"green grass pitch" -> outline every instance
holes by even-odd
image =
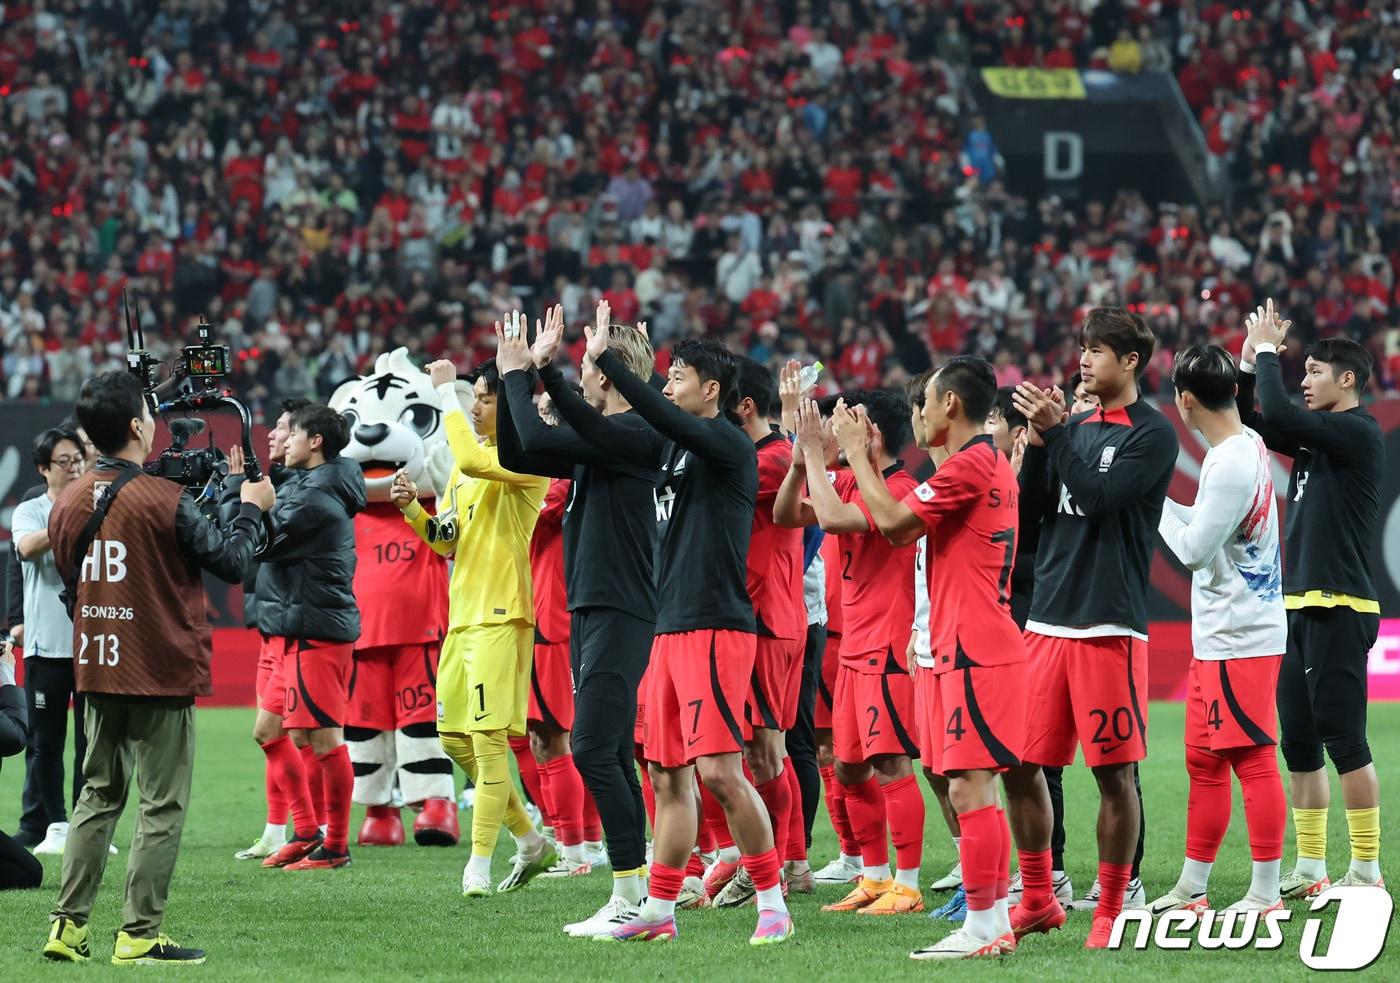
[[[251,710],[200,710],[198,758],[193,797],[164,929],[178,941],[208,950],[208,964],[190,972],[221,980],[526,980],[530,981],[641,980],[917,980],[955,971],[962,980],[1182,980],[1282,980],[1311,975],[1298,958],[1304,905],[1296,902],[1283,947],[1274,951],[1084,952],[1089,916],[1076,913],[1059,933],[1029,938],[1012,957],[952,967],[910,962],[906,954],[947,931],[921,914],[890,919],[821,914],[819,906],[840,894],[834,886],[792,900],[798,934],[791,944],[755,950],[748,945],[754,910],[681,912],[681,938],[675,943],[627,946],[569,939],[559,931],[563,923],[588,916],[606,898],[608,873],[534,884],[514,894],[474,902],[459,896],[460,874],[469,849],[355,849],[355,864],[347,871],[297,875],[232,860],[232,853],[250,843],[263,826],[263,762],[250,737]],[[59,878],[59,858],[45,858],[45,881],[40,891],[0,893],[0,981],[95,977],[122,972],[107,964],[120,914],[121,892],[136,800],[134,789],[92,920],[94,960],[82,968],[48,963],[39,956]],[[1187,791],[1180,704],[1151,706],[1152,750],[1141,775],[1148,819],[1147,855],[1143,872],[1150,898],[1172,886],[1182,858]],[[1069,871],[1079,892],[1091,882],[1096,861],[1093,840],[1096,803],[1091,776],[1079,766],[1066,773]],[[1392,852],[1399,836],[1400,705],[1373,705],[1369,736],[1378,753],[1385,799],[1383,846]],[[1212,898],[1221,907],[1243,895],[1248,885],[1249,857],[1237,789],[1235,816],[1212,880]],[[952,848],[930,806],[923,883],[942,875],[954,860]],[[1348,852],[1345,826],[1335,782],[1328,849],[1334,877],[1344,872]],[[6,829],[17,819],[22,767],[12,758],[0,774],[0,800]],[[1395,938],[1366,977],[1400,978],[1400,943]],[[819,814],[812,856],[817,865],[832,857],[834,838],[823,814]],[[504,835],[494,873],[503,877],[512,847]],[[1292,859],[1290,822],[1284,865]]]

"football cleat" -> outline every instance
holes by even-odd
[[[1183,910],[1199,913],[1210,908],[1208,897],[1205,892],[1198,894],[1188,894],[1181,892],[1178,887],[1174,887],[1171,891],[1151,902],[1146,908],[1154,915],[1159,915],[1170,911]]]
[[[679,935],[674,918],[670,917],[657,920],[647,920],[639,914],[615,927],[610,934],[595,936],[598,940],[631,942],[654,941],[671,941]]]
[[[49,825],[43,841],[34,847],[31,852],[35,855],[62,855],[65,849],[69,830],[69,822],[56,822]]]
[[[810,894],[815,892],[815,884],[814,875],[809,866],[807,869],[796,872],[785,872],[787,890],[793,893]]]
[[[1367,886],[1383,888],[1385,886],[1383,877],[1379,877],[1374,881],[1367,880],[1359,875],[1354,871],[1349,869],[1336,883],[1339,886]]]
[[[917,960],[939,961],[1002,956],[1011,950],[1005,948],[1005,936],[989,939],[980,939],[968,933],[966,929],[959,929],[930,946],[912,952],[909,958]]]
[[[605,869],[610,868],[610,859],[603,842],[585,842],[585,860],[592,868]]]
[[[707,907],[710,902],[705,893],[703,880],[699,877],[687,876],[684,880],[676,901],[676,907],[680,910],[696,909]]]
[[[1041,909],[1028,911],[1023,904],[1018,904],[1010,909],[1009,916],[1014,934],[1018,939],[1032,933],[1046,934],[1063,926],[1067,919],[1066,910],[1057,900]]]
[[[858,884],[862,878],[863,870],[858,861],[849,861],[843,857],[839,856],[814,873],[814,881],[819,884]]]
[[[1073,886],[1070,876],[1066,873],[1053,875],[1052,886],[1056,899],[1068,908],[1074,903]],[[1021,902],[1023,894],[1023,884],[1021,872],[1018,870],[1012,875],[1008,889],[1008,903],[1013,906]]]
[[[201,950],[183,947],[176,944],[166,935],[160,934],[154,939],[135,939],[123,931],[118,933],[111,961],[112,965],[202,965],[205,961],[205,953]]]
[[[637,917],[640,909],[629,903],[624,898],[613,896],[592,916],[586,920],[566,925],[563,930],[568,935],[575,938],[589,938],[608,934],[621,925]]]
[[[321,846],[300,860],[285,865],[283,869],[289,871],[299,871],[340,869],[350,866],[352,862],[348,852],[340,853],[332,852]]]
[[[249,847],[234,854],[236,860],[244,861],[249,860],[261,860],[277,852],[286,842],[285,831],[280,837],[273,835],[271,836],[266,832]]]
[[[779,944],[788,940],[796,933],[789,911],[760,910],[756,929],[748,942],[753,946]]]
[[[53,921],[48,939],[42,951],[46,958],[57,961],[83,962],[88,960],[91,954],[88,939],[88,932],[86,926],[79,926],[70,919],[63,917],[59,917]]]
[[[524,887],[532,880],[555,866],[559,858],[553,847],[546,841],[542,841],[533,857],[526,856],[523,851],[515,856],[511,872],[498,884],[496,890],[501,893],[511,892]]]
[[[1315,897],[1327,889],[1331,884],[1330,880],[1325,874],[1320,880],[1302,874],[1295,870],[1282,878],[1280,884],[1281,897],[1285,899],[1301,899]]]
[[[1134,878],[1128,884],[1125,890],[1122,908],[1124,910],[1145,908],[1147,904],[1145,888],[1140,878]],[[1091,887],[1081,898],[1069,902],[1065,905],[1069,911],[1093,911],[1097,908],[1101,892],[1100,881],[1096,878]]]
[[[858,909],[861,915],[891,915],[923,912],[924,906],[921,891],[895,882],[892,888],[870,904]]]
[[[746,869],[741,864],[737,871],[721,891],[712,897],[711,902],[712,906],[718,908],[735,907],[750,903],[758,891]]]
[[[490,897],[494,892],[488,876],[473,873],[468,870],[464,870],[462,881],[462,893],[464,897],[479,898]]]
[[[1115,920],[1106,916],[1096,916],[1094,916],[1092,928],[1084,944],[1084,949],[1106,949],[1111,936]]]
[[[965,887],[960,885],[949,900],[943,905],[930,913],[929,918],[947,920],[958,925],[965,921],[967,908]]]
[[[307,856],[320,847],[323,841],[322,835],[319,831],[310,837],[294,837],[278,850],[264,859],[262,863],[262,867],[283,867],[300,860]]]
[[[579,861],[571,860],[566,857],[561,856],[553,866],[538,875],[542,879],[556,879],[577,876],[585,876],[591,873],[592,869],[588,863]]]
[[[1281,897],[1277,898],[1271,902],[1262,901],[1248,894],[1247,896],[1228,906],[1225,911],[1247,912],[1252,911],[1263,913],[1284,910],[1285,906]]]
[[[930,890],[937,891],[954,890],[963,884],[962,864],[959,860],[946,875],[936,881],[931,885]]]
[[[863,877],[854,889],[840,901],[823,906],[821,910],[825,912],[837,912],[856,911],[873,903],[886,893],[893,889],[896,882],[892,879],[876,881]]]
[[[713,901],[724,889],[735,876],[740,868],[739,863],[720,860],[716,860],[706,873],[704,880],[704,886],[707,897]]]

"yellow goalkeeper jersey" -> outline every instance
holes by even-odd
[[[501,467],[495,445],[479,443],[462,410],[453,408],[443,416],[454,465],[436,517],[429,514],[415,501],[405,513],[405,520],[433,550],[454,560],[450,583],[449,611],[450,629],[510,622],[534,622],[529,545],[549,482],[545,477],[518,474]]]

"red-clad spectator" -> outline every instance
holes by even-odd
[[[853,339],[845,347],[836,364],[836,375],[849,386],[857,388],[874,388],[881,384],[884,374],[884,362],[889,350],[870,326],[860,326],[856,331]]]

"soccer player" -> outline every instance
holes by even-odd
[[[923,898],[919,886],[925,806],[913,774],[912,759],[919,755],[915,733],[913,689],[905,659],[913,613],[913,546],[894,547],[877,531],[851,472],[827,472],[823,466],[832,434],[823,424],[815,403],[808,400],[799,408],[797,449],[774,506],[777,522],[796,528],[814,523],[839,539],[839,568],[843,581],[844,628],[832,715],[836,776],[842,785],[847,813],[862,857],[862,880],[840,901],[823,908],[828,911],[858,911],[877,916],[923,911]],[[902,395],[872,390],[851,392],[844,397],[851,404],[863,406],[877,433],[867,448],[894,496],[901,498],[918,483],[895,456],[909,438],[910,414]],[[887,831],[896,849],[895,872],[890,873]],[[906,571],[893,584],[889,571]],[[808,498],[800,494],[805,480]]]
[[[1023,766],[1009,770],[1003,780],[1014,818],[1024,893],[1011,918],[1018,937],[1059,927],[1067,918],[1053,891],[1050,842],[1054,815],[1040,765],[1069,766],[1079,744],[1099,786],[1099,897],[1086,948],[1103,948],[1124,902],[1141,821],[1132,765],[1146,754],[1147,586],[1158,521],[1179,448],[1175,432],[1161,414],[1139,397],[1138,381],[1156,346],[1142,317],[1119,308],[1095,308],[1088,313],[1080,331],[1081,371],[1086,391],[1099,397],[1099,409],[1066,422],[1062,395],[1022,382],[1013,401],[1034,430],[1021,469],[1022,523],[1041,522],[1035,588],[1026,634],[1031,664],[1031,693]]]
[[[291,413],[285,448],[285,466],[294,474],[280,485],[277,504],[267,516],[268,544],[260,554],[256,588],[258,629],[282,642],[281,658],[264,689],[254,730],[292,810],[295,836],[263,861],[263,866],[298,870],[334,869],[349,865],[348,836],[354,776],[343,734],[353,645],[362,627],[353,589],[355,566],[353,517],[367,506],[364,480],[359,464],[339,455],[350,439],[344,418],[324,404],[309,404]],[[325,831],[319,833],[308,773],[318,771],[324,791]],[[296,750],[310,746],[314,764]],[[242,467],[238,454],[230,462]]]
[[[745,743],[745,754],[754,785],[767,808],[790,889],[799,884],[809,893],[812,887],[801,808],[801,792],[786,752],[785,734],[796,722],[806,630],[806,611],[802,588],[802,532],[775,524],[772,507],[792,458],[791,445],[770,422],[779,412],[778,389],[770,371],[750,358],[739,358],[737,417],[758,451],[758,488],[746,568],[746,588],[755,610],[757,629],[755,664],[745,708],[753,737]],[[712,896],[715,907],[738,906],[753,897],[755,889],[747,870],[739,865],[728,882]]]
[[[1020,763],[1029,694],[1024,666],[1027,657],[1024,641],[1009,612],[1010,581],[1015,555],[1019,487],[1009,465],[985,431],[997,389],[991,364],[974,356],[952,358],[927,382],[923,417],[927,445],[950,451],[932,478],[898,501],[891,495],[865,454],[869,429],[864,418],[839,404],[834,415],[836,433],[876,526],[893,542],[906,544],[927,536],[930,651],[919,673],[926,695],[920,720],[924,751],[936,757],[924,765],[946,776],[961,832],[959,844],[968,908],[963,927],[931,946],[910,954],[913,959],[941,960],[999,956],[1016,948],[1007,905],[1011,840],[1005,812],[997,805],[996,774]]]
[[[1369,559],[1379,529],[1379,488],[1384,472],[1383,443],[1377,422],[1360,403],[1373,363],[1365,348],[1344,338],[1323,339],[1309,349],[1302,386],[1305,406],[1294,405],[1284,389],[1279,354],[1290,322],[1281,320],[1270,301],[1247,319],[1248,334],[1240,365],[1238,403],[1244,422],[1262,436],[1269,449],[1292,457],[1285,536],[1284,602],[1288,613],[1288,642],[1278,682],[1278,706],[1297,842],[1297,866],[1280,884],[1284,898],[1311,897],[1327,888],[1326,828],[1329,793],[1323,750],[1339,774],[1351,844],[1351,864],[1339,884],[1380,886],[1379,847],[1379,786],[1366,734],[1368,653],[1378,635],[1379,607]],[[1253,409],[1256,386],[1260,410]]]
[[[840,545],[837,537],[823,534],[818,556],[824,567],[827,637],[821,660],[813,719],[818,762],[828,816],[838,841],[839,855],[813,874],[817,884],[858,884],[863,873],[860,845],[855,838],[847,811],[844,788],[837,778],[832,726],[834,693],[839,672],[841,639],[843,634],[842,591]],[[794,408],[792,432],[796,431],[796,412]]]
[[[655,469],[633,465],[583,439],[569,421],[598,414],[624,440],[655,432],[586,353],[581,363],[581,397],[553,364],[564,332],[562,307],[548,310],[532,350],[522,338],[498,333],[498,357],[506,397],[499,428],[502,459],[519,471],[572,478],[571,500],[564,514],[562,531],[575,707],[571,743],[573,759],[600,814],[613,876],[610,896],[592,917],[565,926],[565,933],[579,938],[605,935],[637,915],[646,893],[646,817],[634,756],[638,693],[655,632],[656,598],[652,561],[656,542]],[[642,376],[654,371],[654,353],[644,333],[630,328],[610,333],[609,348],[633,373]],[[546,427],[534,410],[528,370],[533,362],[563,424]]]
[[[656,821],[648,898],[639,915],[613,930],[612,939],[631,941],[676,938],[674,910],[697,833],[695,773],[720,803],[755,888],[759,919],[751,944],[776,944],[791,938],[794,929],[779,886],[780,864],[764,803],[743,773],[741,752],[746,736],[742,707],[754,667],[756,642],[754,609],[745,590],[745,570],[757,488],[757,454],[752,440],[728,417],[736,403],[737,362],[718,341],[686,338],[674,346],[664,395],[657,393],[608,348],[612,331],[606,305],[600,305],[596,326],[587,332],[587,354],[626,399],[658,432],[618,438],[599,413],[570,420],[581,434],[605,450],[658,473],[654,511],[660,527],[656,577],[658,601],[657,625],[647,677],[645,747],[656,797]]]
[[[1202,465],[1195,505],[1187,507],[1167,498],[1159,527],[1164,543],[1193,574],[1192,601],[1193,657],[1189,668],[1185,741],[1190,790],[1187,808],[1186,858],[1176,886],[1149,906],[1154,914],[1176,909],[1208,909],[1207,880],[1231,817],[1230,771],[1240,779],[1253,858],[1253,876],[1248,894],[1231,909],[1264,911],[1282,908],[1278,878],[1287,810],[1275,750],[1275,692],[1287,635],[1278,522],[1269,454],[1261,438],[1242,424],[1235,402],[1237,368],[1228,353],[1220,347],[1197,345],[1177,353],[1172,374],[1177,408],[1185,425],[1200,432],[1210,446]]]
[[[462,876],[463,896],[481,898],[492,895],[491,858],[503,822],[515,839],[518,851],[512,872],[494,889],[504,892],[518,889],[557,863],[556,851],[534,828],[510,777],[508,737],[524,735],[534,636],[533,594],[528,549],[548,484],[545,479],[508,470],[500,465],[495,442],[499,375],[493,359],[483,363],[474,379],[470,426],[457,397],[455,365],[446,359],[428,364],[429,379],[440,395],[454,467],[436,516],[429,515],[418,502],[416,486],[401,473],[390,496],[414,531],[437,552],[454,558],[450,584],[449,629],[439,661],[437,726],[443,748],[475,782],[471,855]]]

